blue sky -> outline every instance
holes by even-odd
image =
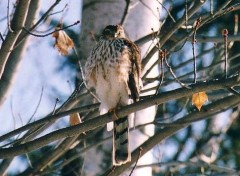
[[[13,130],[27,123],[29,119],[33,114],[39,101],[42,90],[43,88],[43,93],[39,108],[38,108],[33,120],[40,118],[52,111],[54,106],[55,99],[60,98],[58,92],[66,97],[70,95],[74,87],[74,83],[70,82],[68,83],[70,77],[71,77],[76,73],[71,72],[67,69],[62,70],[60,74],[57,70],[62,62],[66,58],[60,55],[53,46],[55,40],[51,35],[43,38],[38,38],[31,36],[26,52],[23,56],[22,61],[18,70],[15,82],[7,99],[2,107],[0,107],[0,124],[2,124],[0,130],[0,135]],[[65,5],[68,4],[63,16],[61,13],[51,16],[52,19],[59,20],[64,16],[63,20],[66,25],[69,25],[81,19],[81,1],[69,0],[63,0],[54,8],[53,13],[64,9]],[[19,164],[19,159],[15,159],[10,168],[11,171],[21,171],[25,169],[26,164]],[[0,19],[4,19],[7,14],[7,1],[0,1]],[[42,1],[41,8],[41,12],[45,12],[56,0],[49,0],[47,1]],[[6,34],[7,24],[7,20],[1,20],[0,23],[0,30],[2,34]],[[46,31],[49,27],[43,24],[36,30],[41,31]],[[71,28],[73,30],[80,31],[80,24]],[[14,1],[10,1],[10,11],[11,13]],[[52,89],[53,87],[58,91],[56,92]],[[61,125],[58,122],[55,126]],[[59,104],[64,101],[64,98]],[[39,19],[38,15],[37,19]]]

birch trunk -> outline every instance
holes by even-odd
[[[4,71],[0,80],[0,88],[1,86],[0,93],[0,106],[4,103],[8,96],[16,77],[17,73],[18,73],[18,69],[23,57],[28,46],[28,43],[30,36],[28,36],[24,39],[21,38],[26,35],[26,31],[21,31],[17,39],[16,38],[16,43],[20,42],[19,41],[23,40],[22,41],[21,44],[14,49],[9,55],[6,63]],[[35,1],[31,1],[29,7],[28,12],[24,26],[28,29],[33,25],[38,14],[39,14],[41,0],[36,0]]]

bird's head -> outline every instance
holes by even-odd
[[[106,26],[102,33],[102,35],[105,39],[109,39],[110,40],[116,38],[125,38],[125,35],[123,27],[120,25],[110,25]]]

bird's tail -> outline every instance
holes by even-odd
[[[114,125],[113,144],[113,165],[121,165],[131,161],[131,154],[129,146],[129,124],[128,117],[124,117],[114,121]]]

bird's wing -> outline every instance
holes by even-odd
[[[124,42],[127,47],[128,47],[129,53],[129,57],[131,65],[131,68],[129,73],[128,86],[129,89],[131,94],[131,97],[133,100],[135,102],[139,100],[140,89],[141,83],[141,59],[140,50],[138,46],[131,41],[126,39]]]

